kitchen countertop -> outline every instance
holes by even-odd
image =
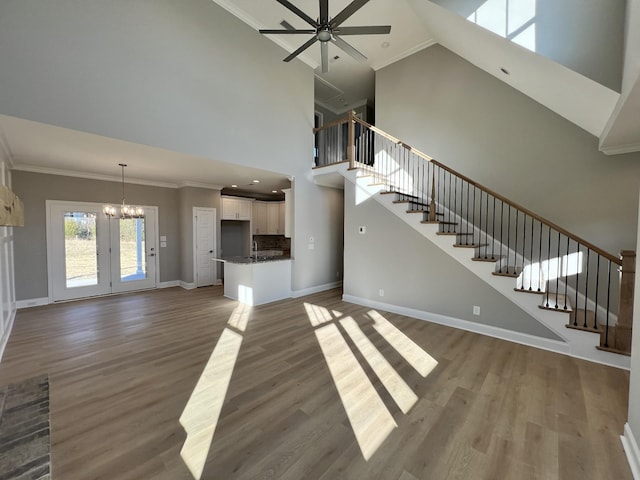
[[[216,258],[213,260],[224,262],[238,264],[254,264],[263,263],[274,262],[278,261],[291,260],[291,256],[265,256],[257,255],[259,256],[254,256],[246,257],[240,256],[224,257]]]

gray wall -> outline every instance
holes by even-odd
[[[293,248],[296,252],[292,275],[293,290],[302,290],[327,284],[335,279],[334,249],[332,234],[334,218],[327,211],[331,196],[311,183],[309,172],[313,143],[313,70],[299,61],[283,63],[283,50],[209,0],[122,0],[106,2],[69,0],[59,0],[54,3],[31,0],[7,0],[0,3],[0,85],[0,113],[185,153],[278,172],[296,178]],[[309,236],[316,238],[316,250],[307,250]]]
[[[502,296],[479,278],[474,275],[373,199],[356,204],[355,187],[351,182],[345,182],[345,264],[344,293],[350,295],[507,329],[536,336],[559,340],[556,335]],[[481,306],[481,316],[472,315],[474,305]],[[366,233],[361,235],[358,231],[358,226],[366,226]],[[379,289],[384,289],[384,297],[379,296]]]
[[[640,153],[608,157],[598,151],[598,139],[437,44],[377,72],[376,85],[376,108],[377,126],[458,171],[614,254],[623,249],[635,249],[636,240],[638,178],[640,174]]]
[[[537,53],[557,62],[617,92],[621,91],[624,48],[624,32],[626,1],[622,0],[535,0],[535,16],[533,20],[536,42],[535,49]],[[461,15],[466,18],[484,4],[485,0],[431,0],[435,3]],[[511,7],[518,6],[516,2],[510,1]],[[506,0],[502,4],[508,5]]]
[[[193,207],[216,208],[216,230],[217,234],[216,243],[216,248],[219,253],[220,249],[220,224],[221,206],[220,191],[195,187],[183,187],[178,190],[180,217],[180,236],[181,240],[180,267],[181,280],[187,283],[191,283],[195,281],[193,267]],[[220,274],[215,278],[220,278]]]
[[[104,181],[73,177],[18,171],[13,171],[14,190],[25,203],[25,227],[14,229],[15,241],[15,279],[17,300],[48,297],[46,233],[46,200],[55,200],[106,203],[118,203],[121,197],[121,186],[116,182]],[[180,280],[180,232],[177,189],[130,184],[126,184],[127,202],[158,207],[158,234],[167,236],[167,248],[158,248],[159,256],[160,282]]]

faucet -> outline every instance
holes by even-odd
[[[258,254],[258,245],[256,240],[254,240],[253,243],[253,250],[255,259],[257,260]]]

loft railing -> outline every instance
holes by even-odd
[[[359,168],[365,170],[388,192],[396,195],[396,202],[406,204],[408,213],[423,214],[423,223],[439,223],[441,234],[456,235],[456,247],[475,249],[475,260],[497,262],[494,274],[516,277],[516,291],[543,295],[541,308],[569,312],[568,327],[599,332],[601,336],[600,349],[629,354],[632,316],[634,252],[624,251],[620,257],[613,255],[533,212],[448,167],[381,130],[359,119],[352,112],[349,117],[315,129],[315,166],[319,167],[348,161],[350,169]]]

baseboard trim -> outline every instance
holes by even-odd
[[[322,292],[328,290],[335,288],[341,287],[343,283],[342,281],[338,281],[326,284],[307,288],[299,290],[291,290],[291,298],[298,298],[316,293]]]
[[[188,282],[180,281],[179,284],[179,286],[183,288],[189,290],[194,289],[196,288],[196,284],[193,282]]]
[[[158,283],[157,288],[161,289],[168,288],[177,287],[181,286],[180,281],[176,280],[172,280],[174,281],[160,282]]]
[[[15,307],[10,315],[8,325],[0,342],[0,362],[1,362],[4,351],[10,337],[11,333],[13,327],[17,309]]]
[[[24,300],[16,301],[16,309],[22,309],[27,308],[47,305],[50,303],[48,297],[44,297],[40,298],[36,298]]]
[[[410,308],[375,301],[364,298],[344,294],[342,298],[344,301],[367,307],[379,309],[398,314],[442,325],[460,329],[524,345],[567,355],[570,355],[570,346],[564,342],[548,339],[524,333],[512,331],[498,327],[482,324],[443,315]]]
[[[624,427],[624,435],[621,436],[621,441],[623,445],[634,480],[640,480],[640,449],[630,426],[627,422]]]

